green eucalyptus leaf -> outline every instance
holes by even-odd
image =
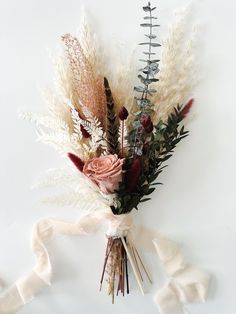
[[[142,42],[144,43],[139,43],[139,45],[150,45],[150,43],[146,42]]]
[[[153,47],[160,47],[162,45],[158,43],[151,43],[150,45]]]
[[[156,53],[152,52],[143,52],[143,54],[148,55],[156,55]]]
[[[147,6],[143,6],[143,10],[146,12],[149,12],[153,10],[151,8],[148,4]]]
[[[136,92],[144,92],[145,90],[145,88],[141,86],[135,86],[134,89]]]
[[[151,198],[143,198],[145,199],[141,199],[140,202],[141,204],[141,202],[145,202],[151,200]]]
[[[145,194],[148,195],[154,192],[155,190],[155,188],[149,188],[148,192]]]
[[[139,59],[139,61],[147,63],[149,63],[149,60],[141,59]]]
[[[140,26],[145,27],[152,27],[152,23],[141,23]]]
[[[151,21],[153,19],[157,19],[157,17],[151,16],[144,16],[145,21],[146,20],[150,19]]]

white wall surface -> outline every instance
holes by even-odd
[[[182,243],[183,251],[188,261],[197,264],[210,272],[212,276],[208,301],[203,305],[192,305],[188,307],[190,314],[236,314],[236,256],[235,155],[236,151],[235,134],[236,105],[235,94],[236,43],[235,39],[236,25],[236,2],[232,0],[223,1],[215,0],[199,0],[194,3],[192,15],[202,25],[198,52],[199,72],[202,79],[195,93],[196,103],[189,126],[191,134],[177,149],[161,179],[164,184],[153,196],[152,200],[141,207],[136,219],[148,226],[159,230],[164,234]],[[40,88],[52,88],[52,67],[48,52],[57,48],[61,35],[67,32],[74,32],[78,25],[82,3],[87,7],[98,35],[102,39],[105,49],[111,47],[115,38],[125,43],[128,56],[142,36],[142,31],[138,26],[142,16],[141,5],[146,2],[130,0],[66,0],[20,0],[0,0],[0,7],[0,151],[0,275],[7,287],[20,276],[32,268],[34,264],[34,258],[30,250],[30,236],[33,223],[41,217],[51,217],[75,219],[80,215],[80,211],[72,208],[60,208],[43,206],[39,201],[42,196],[49,195],[49,191],[30,191],[30,184],[47,169],[63,164],[63,160],[50,148],[35,142],[36,137],[32,125],[18,119],[17,114],[18,109],[23,107],[32,111],[46,110],[40,95]],[[155,283],[148,291],[145,297],[141,296],[134,282],[132,294],[126,298],[117,298],[115,305],[111,305],[111,299],[98,291],[98,285],[104,254],[104,237],[101,231],[98,235],[84,238],[61,237],[50,241],[48,246],[54,270],[52,287],[45,289],[35,300],[20,311],[21,314],[59,314],[96,313],[101,314],[120,313],[153,314],[158,312],[152,301],[152,293],[164,283],[164,272],[157,257],[151,253],[145,254],[145,258],[155,278]],[[186,0],[158,0],[162,37],[164,37],[174,9],[186,5]]]

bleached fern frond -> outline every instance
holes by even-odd
[[[49,197],[44,200],[43,199],[43,203],[48,204],[59,206],[70,206],[81,209],[90,211],[94,211],[98,210],[102,208],[106,205],[106,201],[97,193],[92,192],[88,193],[80,193],[76,192],[71,192],[63,194],[56,196]]]
[[[81,125],[81,119],[77,110],[71,105],[70,104],[71,110],[71,115],[73,123],[74,128],[74,132],[78,134],[78,136],[82,138]]]
[[[57,151],[64,156],[66,156],[68,152],[72,152],[78,156],[83,160],[88,159],[89,155],[88,147],[84,144],[80,142],[77,134],[68,134],[68,132],[59,131],[55,132],[48,133],[42,128],[37,128],[36,132],[38,137],[38,141],[51,146]]]
[[[105,133],[98,118],[92,115],[86,107],[81,107],[83,108],[83,112],[86,118],[82,119],[79,114],[75,107],[70,103],[69,105],[71,109],[71,113],[72,119],[74,123],[74,129],[76,133],[81,134],[81,128],[80,130],[81,124],[85,130],[89,133],[91,137],[89,140],[87,145],[90,146],[90,151],[95,153],[98,148],[99,147],[106,151],[107,144],[106,143]]]
[[[49,169],[42,177],[36,180],[32,186],[32,189],[40,188],[49,187],[60,185],[67,186],[72,186],[79,183],[80,182],[84,184],[85,181],[83,177],[84,177],[78,170],[71,167],[65,166],[66,167]]]
[[[118,140],[120,144],[120,149],[122,149],[122,144],[123,146],[123,150],[127,150],[128,146],[129,148],[129,143],[127,139],[128,137],[128,132],[126,124],[126,120],[123,120],[121,124],[120,122],[119,131],[119,136]],[[123,122],[123,127],[122,125]],[[122,154],[123,156],[123,151]]]
[[[83,159],[88,159],[90,149],[86,144],[81,141],[81,137],[76,133],[72,133],[69,127],[66,122],[59,118],[53,117],[49,115],[37,114],[29,112],[21,112],[20,117],[34,123],[36,128],[37,140],[45,144],[50,145],[60,153],[60,154],[65,155],[69,152],[73,152],[79,156]]]
[[[31,112],[20,112],[19,115],[22,119],[29,121],[33,123],[38,127],[40,126],[49,129],[56,131],[58,130],[58,131],[62,130],[69,133],[69,127],[66,122],[58,117],[53,117],[49,115],[45,114],[39,114]]]
[[[190,35],[189,34],[189,23],[187,28],[186,25],[186,21],[189,10],[188,6],[183,9],[178,11],[176,14],[175,22],[170,26],[168,34],[162,45],[162,52],[160,65],[159,82],[152,85],[157,91],[153,99],[155,106],[156,115],[155,116],[155,122],[161,119],[165,120],[170,112],[171,112],[176,105],[184,103],[191,94],[193,88],[197,81],[196,70],[194,64],[194,54],[193,50],[196,32],[196,28],[194,26]]]

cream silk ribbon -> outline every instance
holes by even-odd
[[[45,219],[41,220],[34,225],[32,237],[32,249],[36,259],[36,264],[33,270],[23,277],[16,281],[13,285],[0,295],[0,314],[10,314],[14,313],[30,301],[46,286],[51,284],[51,279],[52,269],[47,249],[45,245],[48,240],[53,237],[60,234],[69,235],[86,235],[94,233],[100,224],[106,222],[108,223],[108,229],[107,234],[111,236],[123,236],[132,231],[133,227],[132,219],[130,215],[124,215],[114,216],[109,209],[88,214],[81,217],[77,222],[73,223],[51,219]],[[166,271],[170,278],[167,284],[157,292],[155,299],[161,314],[185,314],[183,304],[193,302],[204,301],[207,292],[209,276],[203,272],[193,267],[185,265],[183,258],[177,244],[159,236],[153,240],[154,245],[159,256],[165,266]]]

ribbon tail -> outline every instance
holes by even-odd
[[[68,222],[51,219],[45,219],[41,220],[34,225],[32,237],[32,249],[36,259],[36,264],[33,270],[23,277],[19,279],[9,288],[0,295],[0,314],[13,314],[30,301],[46,286],[50,285],[52,270],[50,259],[46,246],[47,241],[54,236],[59,234],[72,235],[85,235],[94,233],[98,225],[99,220],[100,220],[98,216],[92,214],[88,214],[83,216],[75,223]]]
[[[156,293],[154,300],[158,307],[161,314],[185,314],[186,312],[184,305],[189,303],[198,302],[204,302],[205,300],[208,288],[210,276],[205,272],[193,266],[187,265],[184,261],[183,256],[179,247],[176,243],[168,239],[162,237],[158,237],[152,241],[159,257],[163,263],[166,271],[170,278],[166,284]]]

